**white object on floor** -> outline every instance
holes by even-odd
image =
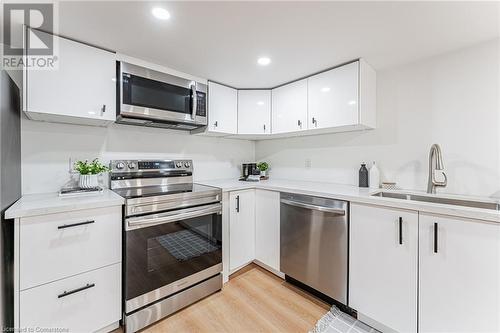
[[[309,333],[371,333],[380,332],[342,312],[336,307],[333,305],[329,312],[325,314],[322,318],[318,320],[317,324],[315,326]]]
[[[375,162],[373,162],[371,167],[369,171],[369,187],[378,189],[380,186],[380,172]]]

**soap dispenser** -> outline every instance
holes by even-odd
[[[363,163],[362,162],[361,167],[359,170],[359,187],[368,187],[369,185],[369,173],[365,163]]]

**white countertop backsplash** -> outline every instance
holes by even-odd
[[[353,202],[385,206],[395,208],[412,210],[430,213],[448,215],[500,223],[500,211],[468,207],[456,206],[441,204],[390,198],[374,197],[370,195],[383,190],[381,189],[360,188],[356,186],[321,182],[300,181],[280,179],[273,179],[257,182],[245,182],[231,179],[201,181],[197,183],[221,188],[224,192],[248,189],[262,189],[332,198]],[[491,198],[449,195],[438,195],[439,197],[496,202],[496,200]],[[410,192],[415,193],[426,194],[422,192]]]
[[[122,197],[110,190],[105,189],[102,193],[87,194],[75,196],[62,197],[57,193],[31,194],[23,196],[5,212],[5,218],[9,219],[65,212],[77,210],[98,208],[123,205],[125,200]]]

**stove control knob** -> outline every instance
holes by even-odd
[[[116,169],[117,169],[121,170],[125,168],[125,164],[122,162],[118,162],[116,165]]]
[[[191,165],[190,162],[185,162],[184,164],[185,168],[190,168]]]
[[[131,162],[128,164],[128,168],[133,169],[137,168],[136,167],[136,163],[135,162]]]
[[[176,165],[177,168],[181,168],[183,164],[182,162],[177,162]]]

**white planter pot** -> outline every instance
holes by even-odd
[[[268,173],[268,170],[264,171],[260,171],[260,175],[264,177],[266,177]]]
[[[99,184],[98,179],[98,175],[80,175],[79,180],[79,187],[82,188],[94,188],[98,187]]]

